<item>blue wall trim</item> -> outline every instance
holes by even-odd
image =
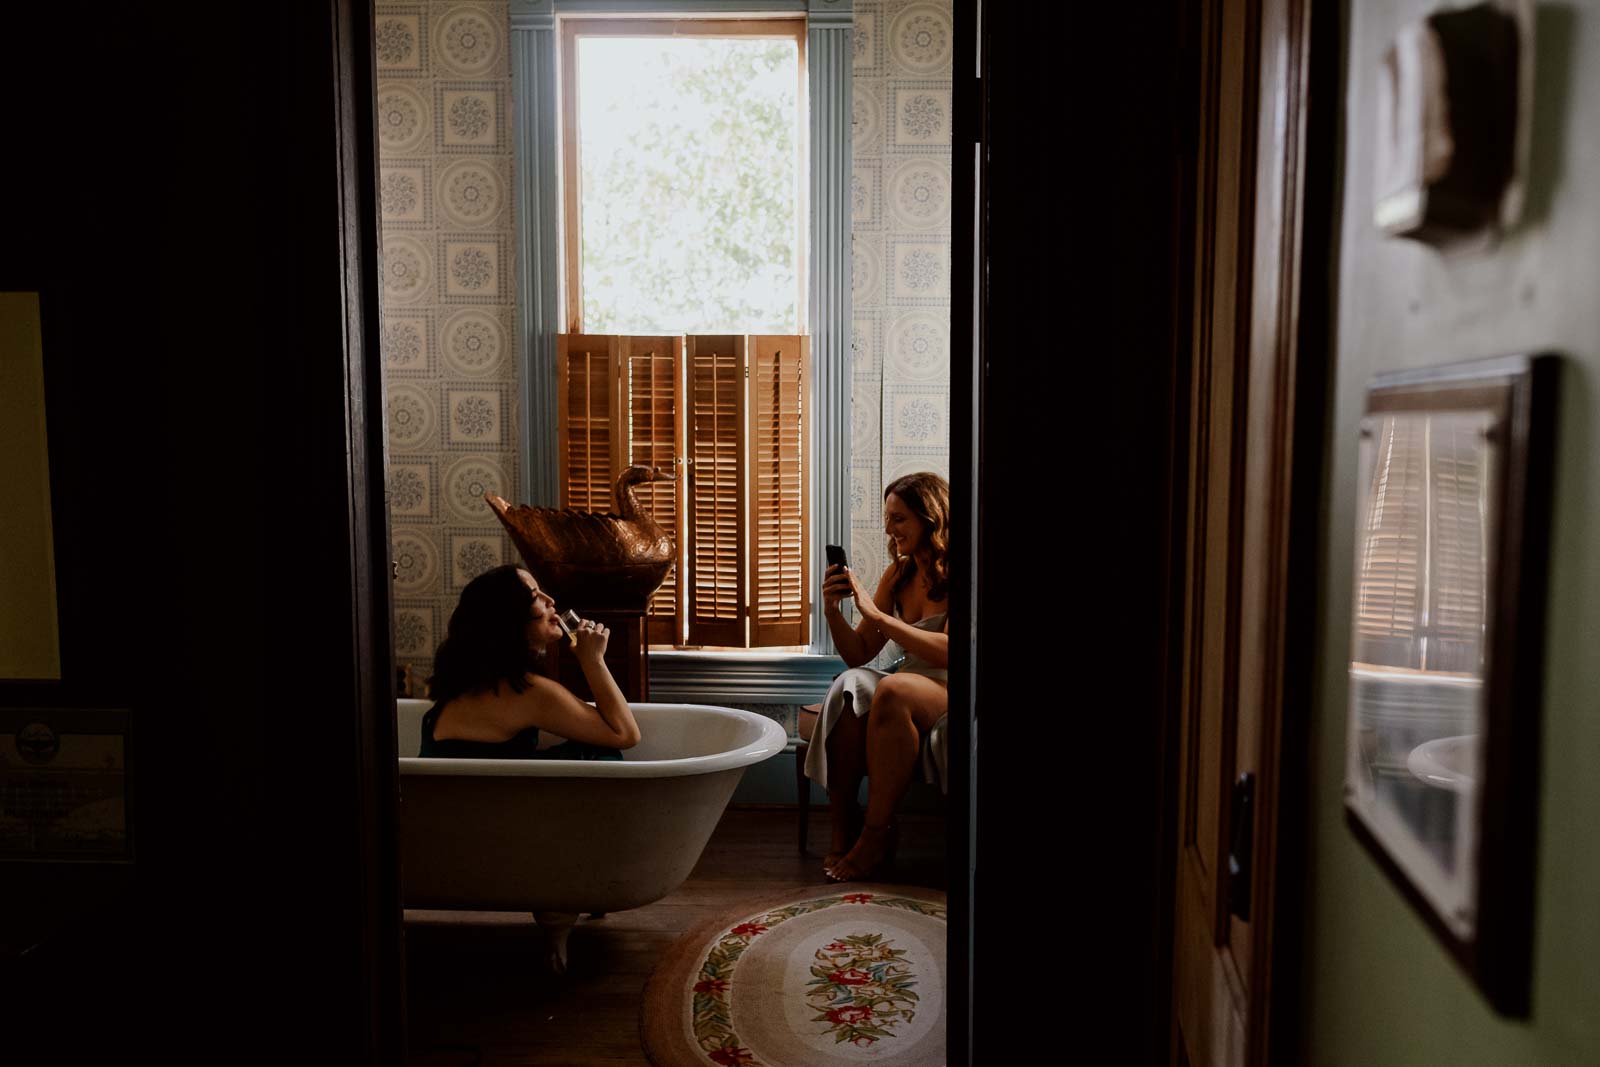
[[[810,331],[812,335],[813,456],[811,558],[820,577],[824,544],[850,545],[849,487],[852,427],[850,409],[852,374],[851,220],[853,17],[847,9],[822,24],[813,16],[808,31],[807,61],[810,84],[811,182]],[[813,652],[831,654],[836,651],[825,621],[820,594],[814,591],[812,609]]]
[[[521,20],[513,20],[512,66],[515,132],[516,237],[519,255],[517,371],[521,398],[521,503],[554,507],[560,502],[557,460],[556,336],[561,328],[559,320],[560,277],[559,252],[560,210],[556,108],[557,92],[555,22],[545,0],[546,11],[525,13]]]
[[[807,704],[821,701],[834,678],[847,668],[840,658],[833,655],[774,654],[757,652],[713,652],[675,651],[649,653],[650,699],[654,701],[695,703],[710,700],[741,704]]]

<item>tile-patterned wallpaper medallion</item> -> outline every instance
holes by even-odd
[[[377,122],[381,157],[407,155],[426,145],[432,133],[432,108],[428,98],[409,83],[396,82],[386,84],[380,83],[377,100]]]
[[[448,415],[445,425],[445,448],[452,450],[469,450],[481,451],[486,448],[509,448],[515,444],[504,437],[504,428],[508,421],[509,388],[499,383],[453,383],[446,386],[444,404]]]
[[[391,450],[398,452],[414,452],[427,450],[437,445],[438,412],[436,387],[431,382],[391,382],[387,390],[387,419]]]
[[[514,359],[515,289],[509,9],[508,1],[391,3],[376,4],[380,195],[383,229],[382,353],[388,382],[386,411],[391,459],[387,485],[397,563],[395,629],[397,654],[419,684],[431,671],[433,654],[464,582],[491,565],[515,558],[515,552],[481,498],[486,489],[513,498],[518,466]]]
[[[433,281],[433,247],[430,239],[406,233],[385,234],[382,253],[383,272],[383,300],[386,305],[422,304],[431,293]]]
[[[460,5],[447,11],[435,23],[434,40],[439,69],[461,76],[482,77],[498,72],[505,54],[508,23],[486,7],[475,5]]]
[[[392,547],[394,567],[394,577],[397,593],[413,595],[424,592],[437,580],[439,554],[437,536],[420,527],[402,527],[397,525],[392,532]]]
[[[383,226],[390,230],[410,228],[429,229],[433,221],[433,210],[431,166],[426,160],[380,167],[380,204]]]
[[[396,522],[403,521],[413,522],[434,518],[436,514],[434,464],[431,460],[414,461],[408,458],[395,457],[389,464],[387,483],[391,512]]]
[[[485,154],[509,151],[509,142],[505,128],[506,105],[509,99],[509,85],[481,82],[445,82],[435,86],[434,104],[438,118],[435,124],[435,149],[444,153],[457,154],[475,152]]]
[[[887,37],[888,51],[895,69],[916,76],[950,74],[953,49],[951,5],[947,3],[913,3],[902,7],[891,17]]]
[[[447,532],[447,552],[450,562],[450,584],[452,589],[459,590],[480,574],[507,561],[506,553],[512,550],[506,538],[497,532],[481,529],[452,529]]]
[[[885,122],[888,148],[900,151],[924,151],[938,153],[948,160],[950,156],[952,103],[950,82],[911,82],[896,84],[890,79],[888,107],[889,113]]]
[[[907,159],[898,159],[890,163],[884,194],[895,222],[902,228],[912,230],[948,230],[951,206],[951,176],[949,164],[941,159],[918,156]]]
[[[896,319],[886,342],[887,373],[899,381],[948,381],[950,346],[948,314],[934,310],[906,312]]]
[[[397,599],[394,613],[395,643],[397,656],[403,660],[431,659],[438,640],[437,605],[429,601]]]
[[[380,345],[386,372],[391,378],[402,377],[432,376],[434,363],[433,314],[430,308],[395,308],[384,316],[380,334]]]
[[[440,172],[437,187],[437,199],[442,215],[452,225],[463,228],[482,228],[491,226],[498,221],[508,202],[507,198],[509,165],[485,158],[471,157],[452,162]]]
[[[513,296],[504,276],[509,263],[509,245],[505,239],[495,234],[446,234],[439,237],[439,274],[443,280],[441,303],[474,303],[495,304]]]
[[[467,455],[452,462],[444,474],[443,489],[447,511],[453,520],[464,524],[485,526],[497,531],[501,529],[483,498],[488,492],[507,498],[514,496],[506,466],[500,458],[490,455]]]
[[[375,47],[379,77],[421,77],[427,69],[426,8],[419,6],[397,5],[382,5],[378,16],[375,31]]]
[[[488,309],[472,308],[450,313],[440,328],[440,347],[442,361],[452,374],[475,378],[495,375],[508,353],[511,331],[508,318],[500,308]]]

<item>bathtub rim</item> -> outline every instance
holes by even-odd
[[[747,710],[715,705],[649,701],[634,703],[633,708],[673,708],[715,713],[720,717],[733,717],[759,725],[761,732],[757,739],[740,747],[706,755],[664,760],[587,761],[583,760],[446,758],[411,756],[397,757],[401,775],[568,778],[662,778],[698,775],[752,766],[784,751],[790,741],[784,728],[774,719]],[[432,705],[429,701],[401,698],[413,703]],[[398,722],[401,707],[397,701],[395,714]]]

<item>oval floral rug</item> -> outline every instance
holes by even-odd
[[[938,1065],[945,1064],[946,898],[939,890],[847,882],[750,902],[728,915],[698,925],[670,948],[646,986],[640,1030],[646,1054],[656,1067],[846,1067],[853,1064]]]

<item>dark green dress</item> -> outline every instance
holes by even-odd
[[[495,743],[456,739],[436,740],[432,733],[442,705],[436,704],[423,716],[419,756],[439,758],[518,759],[592,760],[623,760],[622,753],[618,749],[570,740],[543,750],[538,748],[538,728],[529,728],[520,732],[508,741]]]

